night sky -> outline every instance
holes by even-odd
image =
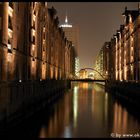
[[[119,28],[122,23],[123,25],[123,18],[121,15],[124,11],[126,5],[129,11],[130,10],[137,10],[138,8],[138,2],[48,2],[48,6],[50,7],[54,6],[54,7],[57,11],[57,15],[59,19],[60,24],[64,23],[65,17],[67,11],[68,21],[69,23],[74,25],[78,25],[79,27],[80,33],[80,37],[79,39],[80,43],[79,54],[80,64],[80,68],[89,67],[93,67],[94,63],[99,52],[104,43],[104,42],[109,41]]]

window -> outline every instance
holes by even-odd
[[[13,7],[13,2],[9,2],[9,5],[12,9]]]
[[[8,20],[8,28],[12,30],[13,30],[11,17],[9,15]]]
[[[18,13],[19,11],[19,2],[18,4]]]
[[[35,36],[33,36],[32,41],[33,44],[35,44]]]

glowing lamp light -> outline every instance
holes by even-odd
[[[47,7],[48,6],[46,1],[45,3],[45,7]]]
[[[8,30],[8,35],[11,39],[13,35],[13,32],[9,27]]]
[[[36,17],[33,13],[33,21],[35,21]]]
[[[35,48],[35,45],[32,45],[32,49],[34,52]]]
[[[10,49],[11,51],[11,44],[9,44],[7,46],[9,51]]]
[[[35,36],[35,29],[32,29],[32,35]]]
[[[71,27],[73,26],[68,24],[64,24],[59,27]]]
[[[12,18],[13,14],[13,10],[9,5],[8,9],[8,13]]]
[[[7,58],[8,62],[11,62],[12,58],[12,54],[13,53],[9,52],[8,52],[7,56],[8,54]]]
[[[45,32],[45,27],[43,27],[43,32]]]

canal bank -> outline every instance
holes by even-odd
[[[109,82],[106,82],[105,86],[105,90],[108,92],[112,94],[117,98],[121,99],[127,104],[133,105],[134,108],[134,106],[138,108],[140,107],[140,83],[126,82],[111,81],[107,81]]]
[[[70,84],[68,80],[45,80],[43,81],[38,81],[18,82],[0,83],[0,130],[2,130],[6,129],[12,125],[16,125],[21,122],[25,119],[32,116],[35,113],[52,104],[52,103],[63,95],[66,89],[67,90],[69,88]]]

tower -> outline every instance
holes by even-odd
[[[65,22],[65,23],[59,26],[62,27],[64,32],[65,32],[65,37],[66,35],[67,40],[71,41],[73,46],[74,46],[75,54],[75,75],[79,76],[77,74],[79,70],[79,59],[78,55],[79,51],[79,30],[78,26],[74,26],[74,25],[68,23],[68,17],[66,13]]]

